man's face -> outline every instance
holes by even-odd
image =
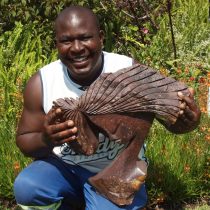
[[[84,14],[78,15],[73,14],[70,16],[68,16],[61,21],[60,19],[56,25],[56,39],[59,56],[61,60],[67,67],[70,73],[73,78],[79,81],[90,78],[94,77],[94,76],[101,67],[101,54],[103,42],[103,32],[98,30],[97,26],[92,17],[88,18],[88,15]]]

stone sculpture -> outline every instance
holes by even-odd
[[[145,167],[142,161],[138,160],[138,154],[140,149],[143,144],[152,124],[154,117],[159,118],[167,123],[171,124],[175,123],[180,111],[180,101],[177,95],[177,91],[182,91],[184,95],[189,95],[188,88],[183,83],[179,82],[172,78],[163,76],[155,70],[145,65],[137,64],[131,67],[123,69],[114,73],[103,74],[86,90],[82,96],[75,100],[71,98],[58,99],[54,103],[54,108],[61,108],[63,114],[60,121],[65,121],[69,119],[73,120],[78,130],[77,140],[70,143],[69,145],[75,152],[87,155],[93,154],[96,150],[98,146],[98,134],[101,132],[108,136],[110,139],[127,145],[126,149],[113,161],[111,165],[106,168],[96,175],[90,178],[89,181],[95,188],[100,193],[116,204],[121,205],[126,205],[131,203],[134,197],[135,192],[138,191],[145,178]]]

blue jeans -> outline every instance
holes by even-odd
[[[36,160],[33,162],[18,175],[15,181],[14,186],[14,190],[15,196],[17,203],[26,206],[48,206],[52,204],[61,202],[59,209],[62,210],[74,210],[82,206],[86,206],[85,209],[88,210],[136,210],[141,208],[145,206],[147,200],[147,196],[146,192],[145,185],[142,186],[140,190],[136,195],[131,205],[123,206],[120,207],[114,204],[102,196],[95,192],[95,190],[88,184],[87,179],[94,174],[85,169],[78,166],[69,165],[58,158],[52,156],[45,159],[40,160]]]

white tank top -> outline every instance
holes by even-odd
[[[83,94],[83,91],[78,88],[82,87],[75,83],[70,79],[68,75],[67,68],[60,60],[58,60],[47,65],[40,69],[40,73],[41,77],[43,93],[43,106],[45,113],[48,113],[52,106],[52,102],[59,98],[70,97],[75,99],[79,97]],[[75,153],[66,143],[61,146],[53,148],[54,155],[55,154],[67,163],[75,165],[79,165],[84,168],[92,172],[96,173],[103,169],[110,164],[125,147],[125,145],[116,143],[115,141],[110,141],[107,137],[100,133],[99,136],[99,145],[97,151],[92,155],[88,156]],[[103,52],[104,56],[104,64],[103,68],[102,73],[109,73],[116,72],[117,70],[131,66],[133,63],[133,59],[126,56],[113,53]],[[139,153],[139,159],[145,159],[144,152],[144,146]]]

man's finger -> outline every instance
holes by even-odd
[[[73,128],[74,124],[75,123],[71,120],[65,122],[52,125],[51,124],[48,128],[48,133],[49,135],[64,131],[68,129],[68,130],[71,128]],[[74,129],[73,129],[71,129],[75,133],[78,131]]]
[[[48,124],[51,125],[49,124],[54,124],[57,119],[58,119],[62,112],[60,108],[56,109],[57,110],[52,109],[50,110],[46,117],[47,121]]]
[[[62,132],[57,132],[52,135],[51,134],[51,139],[55,141],[59,141],[59,142],[65,139],[69,138],[73,140],[74,139],[76,139],[77,129],[75,126],[74,128],[61,131]]]

